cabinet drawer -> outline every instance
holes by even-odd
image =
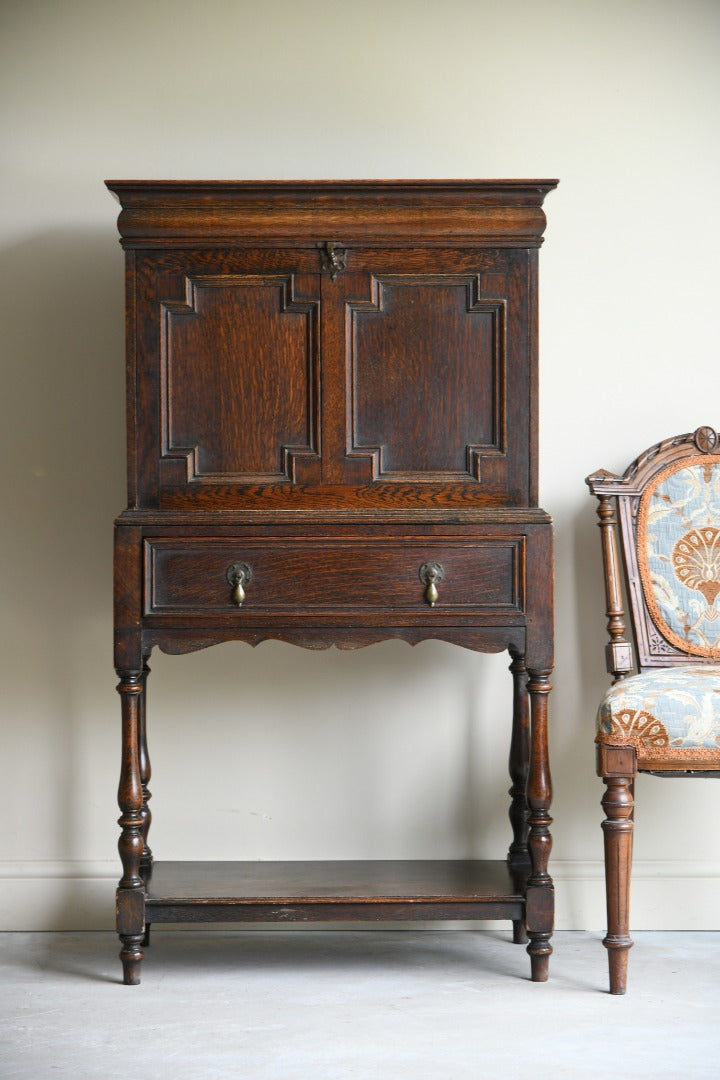
[[[436,566],[437,598],[432,610],[439,613],[516,612],[524,611],[524,536],[513,536],[468,542],[433,537],[426,540],[308,539],[241,539],[219,538],[145,539],[145,614],[150,615],[177,614],[248,616],[255,614],[309,614],[391,611],[427,614],[431,607],[426,596],[429,582],[427,566]],[[233,566],[247,568],[241,585],[245,596],[240,607],[233,596]]]

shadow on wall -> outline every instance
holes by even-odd
[[[75,230],[48,232],[0,255],[0,299],[4,353],[2,447],[2,504],[12,528],[3,530],[6,602],[13,611],[13,634],[60,634],[78,615],[107,610],[110,596],[111,520],[122,504],[124,485],[123,267],[121,254],[106,232]]]
[[[504,657],[490,659],[434,640],[413,647],[393,640],[355,651],[313,651],[270,640],[253,650],[242,644],[229,643],[183,657],[165,656],[156,650],[150,660],[150,751],[153,762],[153,849],[167,858],[186,858],[199,849],[209,858],[227,858],[240,851],[245,858],[360,858],[504,856],[510,841],[507,759],[509,747],[512,688]]]
[[[89,837],[103,834],[102,814],[88,812],[93,803],[92,761],[102,764],[106,746],[111,745],[113,766],[117,755],[102,714],[104,687],[112,709],[111,618],[112,517],[122,505],[124,482],[123,261],[110,231],[75,228],[44,233],[0,252],[0,317],[3,335],[3,369],[0,496],[4,515],[0,569],[3,617],[0,626],[5,705],[12,720],[4,734],[6,753],[13,766],[4,784],[11,817],[0,858],[40,860],[92,857],[103,842]],[[115,794],[108,791],[108,811]]]
[[[583,723],[577,727],[582,732],[583,742],[589,747],[591,763],[594,769],[594,758],[595,714],[601,698],[611,679],[606,673],[604,648],[607,640],[606,625],[606,603],[604,590],[600,531],[597,526],[596,500],[589,495],[583,483],[586,496],[570,524],[572,531],[573,596],[575,601],[574,624],[580,629],[577,645],[578,654],[577,659],[582,697],[580,704],[583,714]]]
[[[610,677],[605,674],[604,646],[607,639],[604,629],[606,621],[600,538],[594,502],[587,494],[583,477],[578,477],[578,494],[586,493],[586,497],[566,522],[565,529],[556,536],[558,564],[564,563],[571,568],[566,580],[562,605],[558,611],[556,635],[563,617],[578,630],[573,646],[572,663],[576,672],[558,680],[563,682],[558,695],[562,703],[562,737],[555,740],[550,752],[553,770],[559,780],[556,813],[558,821],[563,823],[569,848],[586,852],[587,859],[600,859],[602,855],[602,838],[599,825],[602,814],[600,803],[603,787],[595,772],[595,713]],[[587,821],[597,821],[597,832],[587,833]]]

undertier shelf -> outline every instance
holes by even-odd
[[[385,860],[377,861],[203,862],[159,861],[146,875],[146,923],[210,921],[254,922],[269,921],[339,921],[521,919],[524,914],[527,870],[511,870],[504,861],[464,860]]]

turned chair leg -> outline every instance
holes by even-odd
[[[607,911],[607,934],[603,941],[608,953],[610,984],[610,993],[617,996],[626,993],[627,979],[628,953],[633,944],[629,934],[629,909],[634,805],[633,794],[634,773],[623,775],[606,775],[602,775],[607,788],[601,803],[607,816],[603,823]],[[604,757],[610,758],[609,747]]]

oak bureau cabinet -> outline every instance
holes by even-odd
[[[121,831],[117,918],[125,983],[137,984],[149,925],[163,922],[301,920],[509,919],[517,942],[528,942],[533,980],[547,979],[554,903],[548,870],[551,789],[547,745],[547,701],[553,652],[551,521],[537,503],[537,257],[545,223],[542,202],[556,180],[504,181],[108,182],[120,203],[119,230],[126,255],[128,504],[115,528],[115,660],[122,704]],[[232,639],[252,644],[275,638],[309,648],[365,646],[392,637],[415,643],[432,637],[482,652],[510,651],[513,690],[508,699],[511,845],[506,860],[251,863],[154,862],[147,839],[150,825],[145,690],[151,650],[180,654]]]

